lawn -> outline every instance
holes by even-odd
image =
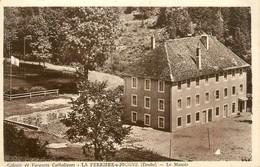
[[[59,95],[41,96],[30,98],[26,98],[9,101],[8,100],[4,100],[4,117],[7,117],[15,115],[24,115],[36,112],[52,110],[53,109],[55,109],[67,107],[70,105],[66,104],[62,104],[64,103],[49,105],[45,107],[41,107],[38,105],[47,100],[62,99],[69,99],[73,96],[65,94],[64,94],[63,95]],[[34,107],[33,103],[34,104],[35,104],[39,106],[40,107]],[[27,105],[30,104],[32,105]]]
[[[252,151],[251,134],[252,121],[251,120],[251,113],[244,113],[240,116],[237,116],[230,118],[225,119],[207,124],[195,126],[171,133],[164,132],[156,130],[149,128],[142,128],[134,126],[131,134],[124,144],[127,146],[136,146],[150,150],[164,156],[169,157],[170,153],[172,158],[183,160],[200,161],[239,161],[251,158]],[[209,128],[210,144],[210,150],[209,148],[207,128]],[[220,151],[221,155],[216,155],[215,152],[219,149]],[[171,153],[170,152],[170,139],[171,141]]]
[[[215,161],[223,160],[230,161],[240,161],[246,159],[250,159],[252,154],[252,143],[251,139],[252,135],[251,127],[252,128],[251,113],[245,113],[245,115],[239,116],[232,118],[225,119],[221,121],[215,122],[209,124],[187,129],[183,131],[177,131],[173,136],[173,148],[172,146],[173,153],[172,157],[177,157],[181,159],[191,160],[196,161],[204,161],[208,160]],[[209,150],[208,137],[207,128],[209,128],[210,144],[210,148]],[[214,155],[218,148],[222,154],[219,155]]]

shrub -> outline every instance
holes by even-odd
[[[43,91],[47,89],[41,86],[35,86],[31,88],[30,91],[31,92]]]
[[[78,93],[77,88],[77,86],[76,82],[69,82],[65,83],[55,82],[51,81],[53,82],[49,82],[49,87],[47,88],[52,89],[59,89],[59,92],[62,93]]]
[[[4,153],[5,155],[18,156],[37,157],[46,157],[47,155],[46,148],[47,142],[42,142],[37,138],[27,138],[23,130],[19,130],[12,125],[8,123],[4,123]]]
[[[11,93],[14,94],[27,93],[28,91],[28,89],[20,86],[21,87],[14,87],[11,89]],[[10,94],[10,90],[9,90],[4,93],[9,94]]]

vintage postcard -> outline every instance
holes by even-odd
[[[260,166],[259,147],[259,92],[259,29],[259,2],[249,1],[223,1],[215,2],[203,1],[193,2],[188,0],[183,2],[171,1],[148,1],[140,2],[136,1],[80,2],[43,1],[31,2],[27,1],[1,2],[1,45],[2,89],[1,100],[2,106],[1,127],[0,166],[15,167],[75,167],[102,166],[131,167],[144,166],[148,167],[167,166]]]

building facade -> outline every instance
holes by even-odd
[[[163,44],[155,48],[142,59],[129,73],[125,75],[125,89],[124,91],[126,103],[126,110],[124,114],[125,119],[134,124],[142,125],[171,132],[177,130],[194,125],[207,123],[236,115],[237,113],[246,111],[247,77],[247,70],[250,66],[218,41],[215,37],[204,35],[173,40],[164,42]],[[152,40],[152,46],[154,46],[154,40]]]

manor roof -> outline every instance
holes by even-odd
[[[166,41],[162,44],[157,47],[146,54],[127,72],[128,75],[133,76],[145,78],[160,79],[168,81],[178,81],[212,74],[229,70],[234,69],[251,66],[248,64],[229,49],[225,46],[213,36],[208,36],[208,49],[206,48],[205,43],[203,43],[200,36],[194,36],[192,37],[188,37]],[[199,45],[201,49],[201,68],[199,69],[196,64],[196,49]]]

